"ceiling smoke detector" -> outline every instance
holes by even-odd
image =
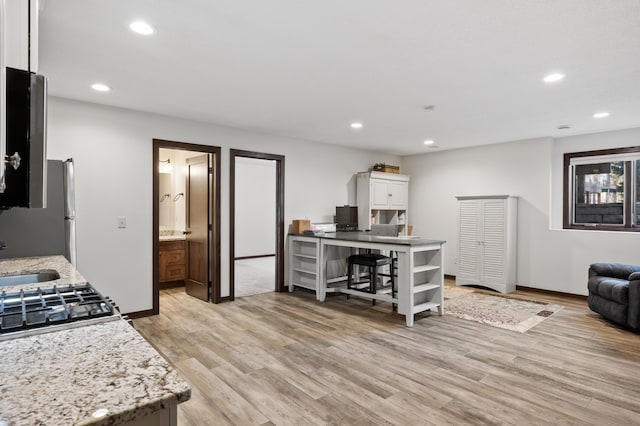
[[[557,126],[557,129],[560,130],[566,130],[571,128],[571,125],[567,124],[565,124]]]
[[[431,112],[435,110],[435,106],[433,105],[427,105],[423,107],[423,111],[424,110],[427,112]]]

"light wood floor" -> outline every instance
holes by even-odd
[[[523,334],[433,313],[417,315],[414,328],[405,328],[404,317],[391,312],[388,303],[372,307],[368,301],[331,295],[325,303],[317,302],[312,294],[304,292],[260,294],[217,305],[200,302],[175,289],[161,292],[161,315],[135,320],[135,326],[193,385],[191,400],[179,406],[179,425],[339,424],[344,425],[384,424],[410,425],[435,424],[511,424],[640,425],[640,335],[615,327],[587,309],[585,298],[564,297],[520,290],[515,295],[566,305],[564,309]]]

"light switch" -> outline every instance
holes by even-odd
[[[126,228],[126,217],[118,217],[118,228]]]

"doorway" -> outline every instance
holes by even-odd
[[[266,287],[270,285],[271,291],[284,291],[284,156],[278,155],[230,149],[230,293],[229,300],[234,300],[241,285],[235,281],[242,278],[245,285],[242,294],[264,291],[264,277],[271,277],[271,283],[267,282]],[[254,188],[265,188],[264,193],[253,193],[253,201],[237,191],[248,187],[247,179],[253,179],[246,173],[252,169]],[[262,209],[258,206],[250,206],[251,203],[263,204],[267,209]],[[247,270],[253,278],[247,281]],[[252,243],[247,244],[252,238],[255,238]],[[249,250],[246,245],[252,246]]]
[[[160,289],[168,283],[184,283],[186,293],[196,298],[217,303],[221,301],[220,294],[220,176],[221,148],[217,147],[172,141],[153,139],[153,306],[151,314],[159,314]]]

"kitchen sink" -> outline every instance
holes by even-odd
[[[5,286],[10,286],[34,283],[45,282],[55,280],[60,278],[60,275],[55,271],[46,271],[44,272],[35,273],[16,275],[0,276],[0,287]]]

